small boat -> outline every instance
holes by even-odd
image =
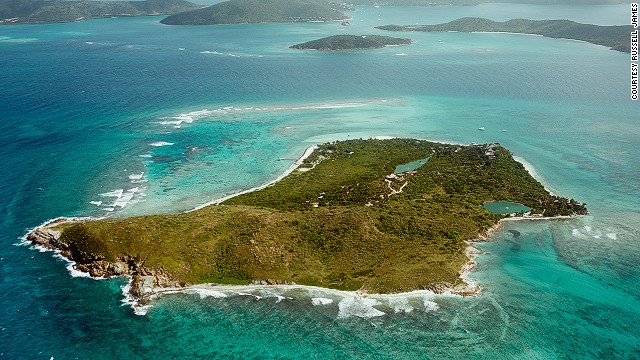
[[[479,127],[478,130],[483,131],[485,130],[485,127]]]
[[[341,23],[341,25],[346,26],[350,26],[351,24],[351,22],[347,21],[345,21]]]

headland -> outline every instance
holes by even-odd
[[[632,25],[605,26],[579,23],[568,20],[540,20],[514,19],[503,22],[498,22],[483,18],[471,17],[465,17],[447,23],[432,25],[388,25],[375,27],[382,30],[393,31],[446,32],[496,32],[540,35],[545,37],[578,40],[608,47],[613,50],[630,53],[629,35],[632,30]]]

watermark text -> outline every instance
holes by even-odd
[[[631,24],[634,30],[630,34],[630,57],[631,55],[630,82],[631,100],[638,100],[639,91],[638,86],[638,52],[639,48],[638,37],[638,3],[631,3],[630,11],[631,10],[630,16]]]

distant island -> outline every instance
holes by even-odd
[[[0,3],[0,24],[30,24],[71,22],[99,18],[159,15],[173,14],[203,7],[185,0],[160,0],[126,1],[50,0],[6,0]]]
[[[349,18],[342,12],[351,8],[343,4],[333,3],[323,0],[229,0],[204,8],[173,15],[163,19],[161,23],[169,25],[202,25],[225,24],[264,23],[284,23],[343,20]]]
[[[500,200],[516,202],[522,216],[537,218],[586,214],[586,206],[573,200],[552,195],[515,160],[507,149],[497,144],[473,145],[451,145],[411,139],[374,140],[370,139],[328,143],[306,152],[297,169],[270,186],[228,198],[219,204],[180,214],[139,216],[125,219],[79,220],[59,219],[31,231],[27,237],[32,243],[60,251],[61,255],[76,262],[75,267],[94,276],[132,275],[131,294],[143,301],[159,287],[178,287],[206,283],[229,284],[299,284],[351,290],[361,289],[381,293],[394,293],[418,289],[430,289],[436,292],[449,291],[465,294],[469,292],[460,276],[461,270],[470,260],[465,253],[469,240],[477,239],[509,214],[491,212],[480,206]]]
[[[290,46],[293,49],[309,49],[325,51],[346,50],[354,50],[378,48],[382,48],[386,46],[401,45],[407,45],[411,44],[411,39],[405,38],[398,38],[386,36],[374,35],[335,35],[303,43]]]
[[[540,20],[514,19],[503,22],[497,22],[484,18],[466,17],[446,23],[434,25],[387,25],[376,28],[389,31],[408,31],[441,32],[455,31],[460,32],[503,32],[541,35],[547,37],[580,40],[598,45],[602,45],[621,52],[630,52],[630,33],[633,29],[631,25],[617,26],[604,26],[578,23],[568,20]]]
[[[464,6],[470,6],[497,2],[501,3],[524,4],[549,5],[597,5],[616,4],[629,3],[624,0],[502,0],[498,1],[494,0],[353,0],[348,3],[353,5],[376,6],[441,6],[445,5]]]

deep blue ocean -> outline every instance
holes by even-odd
[[[323,53],[287,49],[292,44],[334,34],[376,34],[375,25],[446,22],[463,16],[484,16],[498,21],[514,18],[563,19],[606,25],[629,23],[629,6],[546,6],[491,4],[472,7],[387,8],[357,7],[350,28],[336,23],[274,24],[180,27],[160,25],[160,17],[93,20],[71,24],[0,26],[0,283],[0,359],[131,359],[224,358],[287,359],[291,358],[460,359],[640,359],[640,103],[629,100],[630,56],[588,43],[515,34],[405,33],[415,44],[367,51]],[[291,165],[279,157],[297,157],[309,146],[326,141],[372,136],[401,136],[460,143],[499,142],[511,150],[550,191],[588,203],[591,215],[569,220],[508,222],[490,241],[477,246],[485,251],[471,277],[484,287],[481,297],[440,296],[355,305],[350,300],[314,290],[301,291],[282,301],[264,292],[261,298],[232,294],[224,297],[177,294],[160,297],[142,317],[121,301],[125,279],[97,280],[71,276],[65,261],[19,244],[27,230],[57,216],[117,216],[184,211],[223,196],[269,182]],[[311,298],[333,299],[332,304],[312,304]],[[506,230],[518,230],[522,235],[516,239]]]

